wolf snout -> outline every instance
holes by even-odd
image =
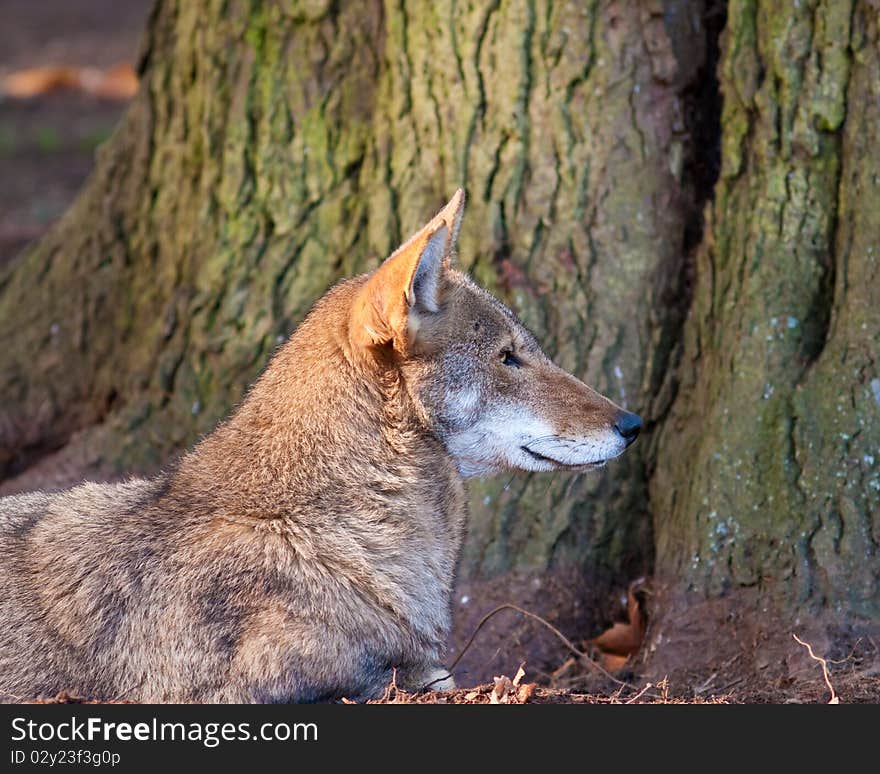
[[[625,440],[627,447],[634,442],[638,436],[642,427],[642,420],[640,416],[634,413],[625,411],[621,411],[614,425],[616,432]]]

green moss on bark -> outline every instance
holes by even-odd
[[[815,624],[841,631],[879,623],[880,576],[876,554],[880,529],[875,450],[880,449],[880,404],[869,389],[880,361],[880,293],[873,250],[880,236],[877,203],[877,14],[866,6],[815,1],[783,9],[772,3],[731,2],[720,70],[725,103],[723,123],[724,175],[716,193],[710,235],[699,254],[694,307],[687,323],[679,397],[658,445],[658,466],[651,489],[655,510],[658,573],[674,587],[717,597],[748,587],[758,588],[762,600],[791,621],[809,611]]]

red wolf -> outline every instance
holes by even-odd
[[[59,494],[34,493],[0,499],[0,691],[23,697],[67,691],[96,699],[120,696],[144,702],[280,702],[370,698],[381,694],[396,669],[398,685],[412,689],[453,685],[441,661],[450,626],[450,595],[466,519],[465,478],[504,470],[581,472],[602,466],[636,439],[642,422],[552,363],[514,313],[452,266],[465,196],[460,189],[438,214],[373,272],[342,282],[327,292],[275,356],[234,413],[170,469],[156,477],[113,484],[86,483]]]

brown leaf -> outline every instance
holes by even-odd
[[[641,641],[641,632],[631,624],[617,622],[600,636],[591,641],[598,649],[604,653],[628,657],[637,651]]]
[[[617,622],[599,636],[589,642],[600,651],[603,667],[611,671],[622,668],[628,659],[639,651],[645,634],[645,617],[635,592],[638,583],[632,583],[629,588],[627,596],[627,613],[629,619],[627,623]]]
[[[494,686],[490,694],[490,704],[508,704],[513,685],[510,679],[506,675],[494,677]]]
[[[16,98],[26,99],[49,93],[68,90],[82,92],[106,99],[127,100],[136,93],[138,86],[138,78],[131,65],[123,62],[106,69],[87,67],[55,66],[26,69],[10,73],[4,77],[0,83],[0,93]]]
[[[536,689],[536,683],[526,683],[519,686],[517,689],[516,697],[518,702],[522,704],[526,703],[530,701]]]
[[[624,656],[607,653],[600,653],[599,661],[601,666],[608,672],[615,672],[623,668],[629,660],[629,656]]]
[[[96,96],[106,99],[121,100],[128,100],[136,94],[139,83],[137,75],[129,63],[120,63],[100,73],[100,77],[96,79],[91,87],[84,83],[84,87]]]
[[[65,67],[39,67],[14,72],[5,76],[2,83],[2,92],[9,96],[19,98],[28,98],[47,93],[60,90],[77,88],[79,83],[79,68]]]

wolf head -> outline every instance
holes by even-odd
[[[453,267],[454,252],[464,207],[464,193],[460,188],[449,203],[427,224],[398,249],[366,280],[353,303],[349,331],[352,348],[374,364],[397,369],[424,422],[430,426],[456,461],[462,476],[473,476],[509,469],[530,471],[583,470],[598,467],[622,453],[638,436],[642,422],[638,416],[626,411],[553,363],[542,351],[536,339],[509,308]]]

